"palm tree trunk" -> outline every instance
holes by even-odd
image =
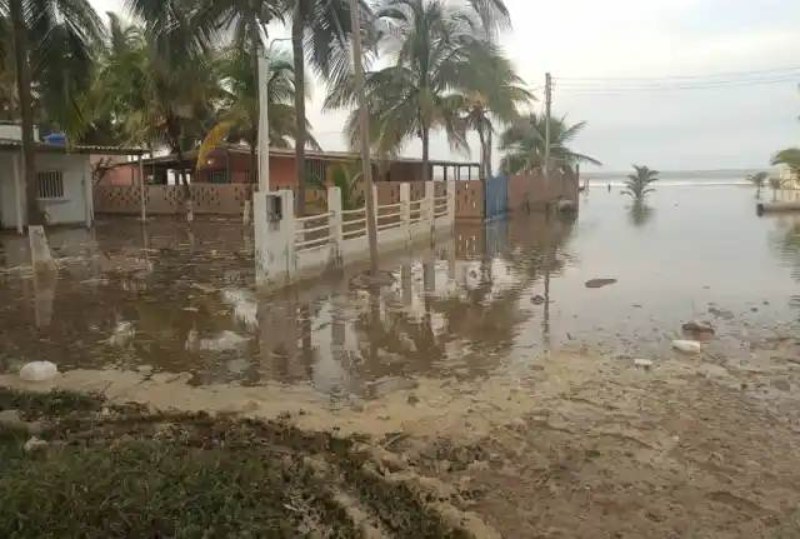
[[[486,174],[486,141],[484,132],[484,128],[483,124],[479,122],[476,129],[479,137],[480,153],[480,173],[481,179],[488,180],[488,176]]]
[[[486,177],[487,179],[491,178],[492,174],[492,164],[493,142],[493,130],[490,124],[487,134],[486,160]]]
[[[296,4],[292,25],[292,37],[295,89],[295,108],[296,114],[295,139],[295,155],[297,190],[297,196],[296,207],[298,216],[305,216],[305,168],[306,120],[305,107],[304,48],[303,43],[304,31],[304,0],[295,0]]]
[[[27,36],[27,28],[24,17],[23,6],[23,0],[11,0],[9,6],[12,21],[14,44],[15,60],[17,71],[17,87],[20,105],[20,112],[22,123],[22,142],[27,205],[27,221],[29,225],[37,225],[44,224],[44,216],[38,203],[38,192],[35,157],[33,115],[31,100],[31,79],[30,66],[28,62]]]
[[[422,164],[423,170],[422,179],[424,183],[430,180],[429,150],[429,127],[423,127],[421,135],[422,143]]]

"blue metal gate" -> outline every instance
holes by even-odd
[[[507,176],[496,176],[485,181],[484,212],[485,219],[492,219],[503,216],[508,212],[508,180]]]

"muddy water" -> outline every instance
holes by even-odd
[[[585,347],[621,361],[635,357],[669,360],[669,341],[680,335],[681,323],[694,319],[709,320],[718,331],[708,350],[733,362],[750,358],[752,344],[796,331],[800,317],[800,216],[755,217],[753,190],[739,186],[664,186],[653,195],[646,211],[635,211],[618,192],[593,187],[583,199],[579,218],[572,220],[528,216],[487,224],[459,224],[453,237],[409,255],[387,258],[382,263],[394,280],[374,296],[362,288],[357,268],[271,296],[257,295],[253,285],[252,238],[236,223],[213,220],[197,222],[191,230],[176,220],[158,220],[143,228],[131,219],[104,219],[93,231],[53,230],[50,238],[60,266],[57,278],[33,277],[25,264],[25,244],[12,236],[0,236],[0,368],[7,373],[29,360],[49,359],[63,369],[116,369],[191,374],[190,384],[205,385],[233,382],[248,386],[273,381],[305,384],[325,398],[371,398],[408,385],[415,375],[468,379],[528,368],[547,352]],[[586,281],[596,278],[617,279],[603,288],[586,288]]]

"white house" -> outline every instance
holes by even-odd
[[[36,169],[38,198],[48,224],[57,225],[82,224],[88,227],[94,222],[92,170],[90,159],[91,154],[112,155],[138,155],[144,152],[137,149],[97,146],[69,146],[36,143]],[[20,233],[27,222],[27,208],[23,169],[23,159],[20,126],[13,125],[0,125],[0,228],[16,228]]]

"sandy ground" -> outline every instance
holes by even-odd
[[[304,430],[368,435],[375,452],[388,463],[384,474],[408,474],[446,486],[448,503],[474,520],[461,523],[476,536],[531,537],[800,537],[800,341],[794,338],[779,338],[754,344],[750,360],[735,365],[707,354],[689,357],[670,352],[649,368],[579,350],[543,358],[517,375],[467,382],[451,379],[416,379],[370,402],[336,405],[321,400],[309,388],[277,386],[188,386],[188,376],[110,371],[70,371],[54,382],[33,386],[10,374],[0,377],[1,385],[30,389],[58,388],[105,393],[112,401],[146,403],[158,409],[227,411],[260,418],[287,417]]]

